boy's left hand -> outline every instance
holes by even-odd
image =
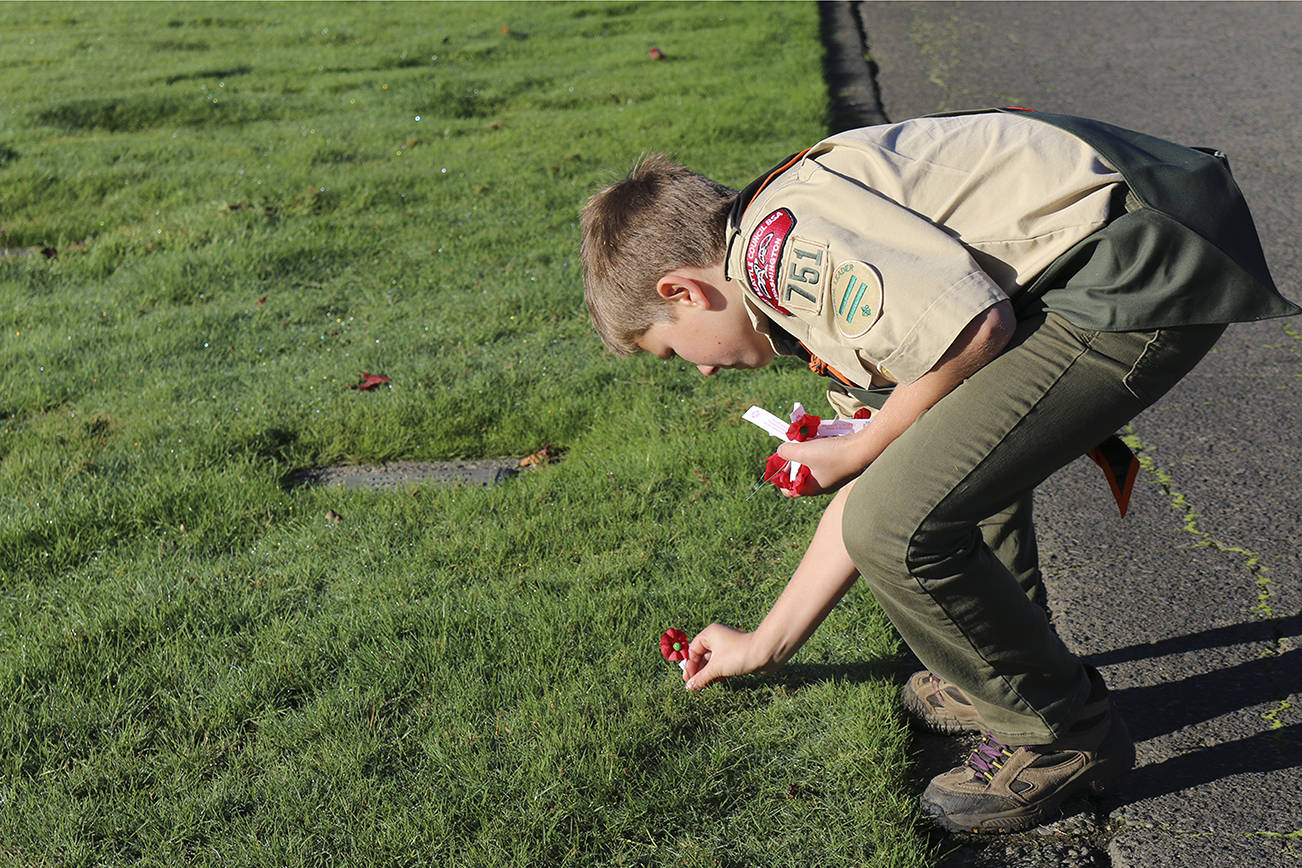
[[[784,443],[776,452],[782,458],[799,462],[809,468],[815,484],[823,491],[835,490],[857,476],[925,412],[1002,352],[1016,331],[1016,318],[1009,301],[1003,299],[972,319],[939,361],[927,373],[910,383],[897,385],[879,411],[872,414],[872,423],[857,432],[843,436]]]

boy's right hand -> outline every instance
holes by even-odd
[[[764,663],[755,661],[754,634],[743,632],[716,622],[703,630],[691,641],[684,676],[688,690],[699,690],[718,680],[734,675],[746,674],[762,668]]]

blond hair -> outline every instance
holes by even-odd
[[[708,267],[722,261],[725,254],[727,219],[736,191],[691,171],[660,154],[650,154],[639,161],[623,180],[592,195],[581,214],[584,297],[593,325],[608,350],[625,357],[638,351],[636,341],[654,322],[672,319],[668,302],[656,293],[656,283],[666,274],[680,267]]]

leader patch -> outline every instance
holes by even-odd
[[[781,303],[779,293],[779,268],[785,243],[796,222],[794,215],[788,209],[782,208],[771,213],[762,220],[751,236],[746,248],[745,263],[748,285],[752,292],[771,307],[784,314],[791,314]]]
[[[851,260],[841,264],[833,270],[829,300],[838,329],[846,338],[856,338],[862,336],[876,323],[881,313],[883,293],[883,285],[878,271],[870,265],[861,261]]]

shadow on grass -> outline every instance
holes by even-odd
[[[725,684],[727,689],[735,691],[780,688],[795,690],[822,683],[838,683],[855,684],[873,681],[895,681],[901,683],[913,669],[911,661],[905,656],[841,664],[789,664],[771,673],[740,679],[730,679]]]
[[[910,670],[906,668],[905,660],[901,657],[884,660],[870,660],[845,664],[790,664],[772,673],[750,679],[755,686],[774,687],[784,687],[795,690],[827,682],[857,685],[872,681],[894,681],[903,682]]]

